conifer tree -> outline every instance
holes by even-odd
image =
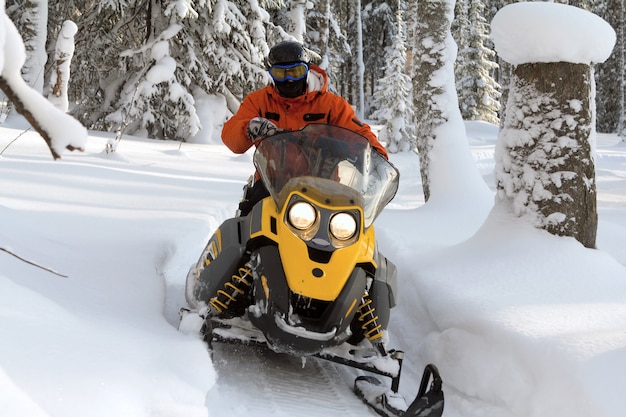
[[[12,20],[16,26],[23,40],[26,53],[26,61],[22,69],[22,75],[27,84],[41,94],[44,90],[45,80],[44,68],[48,59],[46,51],[48,11],[48,0],[16,0],[7,2],[7,14]]]
[[[194,3],[184,0],[110,0],[106,2],[89,2],[70,0],[53,4],[55,15],[74,16],[79,29],[71,83],[77,93],[72,98],[78,103],[72,112],[89,128],[101,130],[115,130],[149,137],[185,140],[194,135],[203,125],[196,112],[195,94],[220,94],[225,97],[231,111],[235,111],[238,103],[245,95],[269,81],[262,62],[269,49],[266,42],[268,29],[275,30],[264,7],[280,7],[284,3],[280,0],[251,1],[245,0],[208,0]],[[52,25],[61,25],[56,19]]]
[[[484,17],[485,7],[481,0],[470,0],[461,3],[467,5],[467,19],[460,24],[460,45],[456,63],[455,73],[460,109],[464,120],[480,120],[499,125],[498,111],[500,107],[499,102],[500,95],[499,86],[490,74],[498,66],[492,59],[495,55],[494,51],[486,47],[485,43],[488,38],[488,27]]]
[[[413,123],[413,109],[411,101],[411,79],[406,73],[406,47],[404,41],[402,11],[397,9],[397,32],[394,38],[392,47],[388,49],[385,59],[387,63],[384,76],[379,80],[375,90],[374,101],[377,110],[369,116],[385,125],[379,137],[386,142],[386,147],[390,153],[409,151],[416,147]]]
[[[345,32],[340,23],[337,16],[337,12],[332,0],[316,0],[316,5],[309,10],[307,20],[307,35],[304,43],[311,49],[320,55],[319,66],[327,71],[329,79],[329,89],[334,92],[341,83],[340,78],[340,68],[350,54],[350,49]]]
[[[444,86],[440,83],[432,82],[432,75],[444,66],[446,53],[450,53],[446,47],[447,38],[451,23],[451,0],[428,0],[423,2],[417,2],[410,13],[416,16],[414,28],[412,34],[412,55],[414,62],[412,75],[414,111],[416,115],[417,147],[420,157],[420,169],[424,194],[426,201],[430,198],[430,180],[431,163],[430,158],[436,136],[434,131],[437,126],[442,125],[447,121],[447,115],[434,98],[444,93]]]
[[[355,8],[356,14],[355,12],[356,23],[355,27],[356,39],[355,47],[356,59],[356,90],[357,92],[355,101],[356,107],[355,112],[358,117],[363,118],[365,110],[364,84],[365,66],[364,60],[363,41],[362,7],[362,3],[361,0],[356,0]]]
[[[464,93],[461,82],[464,57],[463,52],[469,49],[468,43],[470,26],[468,18],[468,0],[459,0],[455,2],[454,18],[451,24],[451,32],[457,47],[458,52],[454,67],[455,71],[455,82],[457,93],[459,97],[459,105],[462,111],[464,104]]]
[[[366,114],[376,110],[373,100],[375,93],[375,88],[378,81],[381,77],[388,64],[386,57],[388,48],[392,48],[395,37],[397,33],[397,18],[396,14],[397,10],[404,10],[403,4],[405,0],[398,0],[394,2],[381,0],[374,0],[365,3],[363,10],[363,27],[364,35],[363,39],[365,74],[366,104]],[[406,34],[406,29],[402,29]]]
[[[508,100],[509,87],[513,69],[511,64],[502,59],[496,55],[495,60],[497,66],[494,70],[494,78],[500,87],[500,95],[499,99],[500,105],[499,113],[500,127],[502,127],[504,121],[506,110],[506,104]],[[509,4],[516,2],[518,0],[491,0],[486,2],[485,11],[486,20],[491,26],[491,22],[496,13],[503,7]],[[494,48],[492,40],[489,38],[489,49],[493,50]]]
[[[624,136],[625,99],[624,70],[625,61],[624,56],[624,19],[626,12],[623,0],[608,0],[596,2],[593,11],[608,22],[615,30],[617,37],[614,51],[606,61],[597,65],[595,69],[595,78],[597,83],[596,98],[597,119],[596,127],[599,132],[610,133],[617,132]]]

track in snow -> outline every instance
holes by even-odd
[[[284,416],[313,417],[327,416],[358,417],[378,416],[352,392],[352,384],[357,372],[344,367],[318,358],[309,358],[304,362],[299,358],[273,352],[257,346],[249,346],[214,343],[213,363],[218,374],[217,384],[207,395],[207,405],[210,415],[226,415],[234,417],[280,417]]]

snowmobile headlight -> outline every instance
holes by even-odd
[[[317,216],[317,212],[315,208],[310,204],[304,201],[300,201],[292,205],[289,211],[288,215],[288,219],[291,225],[297,229],[301,230],[305,230],[311,227],[315,223]]]
[[[355,235],[357,226],[357,222],[353,215],[345,212],[341,212],[343,213],[338,213],[333,216],[330,221],[330,230],[332,234],[336,239],[341,240],[347,240],[351,238]]]

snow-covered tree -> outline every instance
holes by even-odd
[[[624,69],[626,65],[625,52],[624,54],[626,40],[624,30],[626,10],[623,0],[597,1],[594,10],[597,14],[605,19],[616,31],[617,39],[614,51],[606,61],[598,64],[596,69],[597,91],[597,125],[598,131],[607,133],[618,132],[622,137],[626,136],[625,125],[626,110],[625,101],[625,90],[626,90]]]
[[[498,112],[500,107],[499,99],[500,97],[499,86],[492,77],[491,72],[498,66],[492,59],[495,55],[494,51],[486,47],[485,43],[488,39],[488,26],[484,17],[485,10],[482,0],[466,0],[457,4],[467,6],[462,8],[463,12],[467,12],[467,19],[461,19],[459,37],[462,46],[459,50],[455,68],[456,82],[461,112],[464,120],[481,120],[495,124],[499,124]]]
[[[183,63],[175,58],[178,52],[175,48],[177,37],[183,28],[182,21],[187,18],[193,18],[197,12],[181,1],[165,4],[158,0],[150,0],[148,13],[146,15],[147,28],[145,41],[140,45],[121,52],[118,58],[126,73],[115,93],[116,97],[113,102],[114,111],[105,116],[105,126],[110,129],[143,136],[164,139],[184,139],[198,132],[201,126],[194,104],[193,96],[189,90],[190,80],[181,74]],[[189,61],[193,62],[192,54]]]
[[[365,1],[362,14],[364,62],[365,70],[365,95],[366,101],[365,105],[366,115],[377,109],[373,101],[375,93],[374,89],[388,64],[386,59],[387,49],[392,47],[397,31],[397,10],[404,10],[404,0],[399,0],[394,2],[381,0]],[[404,26],[402,30],[406,34]]]
[[[452,0],[427,0],[415,3],[411,12],[415,14],[415,25],[412,42],[413,75],[413,104],[416,117],[417,147],[420,158],[420,168],[424,194],[426,201],[430,198],[430,172],[431,154],[436,136],[435,129],[447,121],[447,114],[435,98],[444,93],[445,86],[433,75],[444,67],[447,55],[456,53],[456,46],[447,40],[450,33],[452,13]]]
[[[48,0],[17,0],[9,2],[7,10],[8,15],[12,18],[24,42],[26,53],[26,60],[22,69],[22,75],[27,84],[40,93],[44,91],[45,75],[45,68],[48,57],[46,52],[48,9]]]
[[[356,42],[355,46],[356,58],[355,62],[356,64],[356,81],[357,85],[356,89],[357,93],[356,98],[356,113],[359,118],[363,118],[365,109],[364,77],[365,71],[363,44],[362,6],[361,0],[356,0],[355,9],[355,24]]]
[[[617,6],[618,23],[616,33],[617,33],[616,50],[615,55],[618,62],[619,74],[619,84],[620,110],[620,115],[617,128],[617,132],[624,143],[626,140],[626,27],[626,5],[624,0],[620,0]]]
[[[58,36],[55,48],[53,72],[52,71],[50,82],[50,91],[48,98],[56,107],[65,112],[69,110],[68,89],[68,85],[70,77],[70,66],[75,48],[74,41],[74,37],[78,29],[74,21],[66,20]]]
[[[415,132],[412,124],[414,115],[411,99],[411,79],[406,73],[406,49],[404,41],[402,10],[398,7],[397,14],[397,21],[398,29],[393,41],[392,47],[388,48],[388,52],[385,57],[387,64],[385,71],[385,76],[381,78],[375,88],[374,103],[377,110],[370,115],[371,119],[377,120],[385,125],[381,132],[380,138],[385,141],[387,150],[392,153],[410,151],[415,147]]]
[[[467,50],[468,44],[470,25],[468,17],[468,4],[470,0],[459,0],[455,3],[454,18],[451,24],[451,32],[457,46],[458,52],[455,64],[455,78],[456,88],[459,95],[460,107],[463,107],[461,92],[461,85],[460,81],[459,70],[463,64],[464,57],[462,51]]]
[[[413,101],[417,122],[417,146],[420,158],[420,169],[426,203],[448,201],[450,194],[470,200],[485,198],[491,198],[491,192],[486,185],[477,169],[471,154],[462,118],[459,110],[454,78],[454,64],[456,57],[456,47],[451,32],[451,23],[454,5],[454,0],[428,0],[417,4],[409,13],[416,13],[412,20],[419,23],[417,28],[413,27]],[[451,176],[450,172],[463,172],[463,176]]]
[[[277,0],[209,0],[194,2],[186,0],[109,0],[105,2],[83,2],[70,0],[53,4],[55,15],[73,16],[80,29],[76,39],[77,49],[73,63],[72,86],[76,87],[76,94],[71,97],[77,104],[71,111],[91,129],[112,130],[158,138],[186,140],[203,127],[196,108],[195,94],[215,94],[224,96],[230,110],[235,111],[239,102],[248,93],[268,82],[263,60],[269,50],[267,43],[268,29],[276,32],[264,7],[280,7],[284,2]],[[55,20],[52,25],[61,25]]]
[[[298,42],[303,43],[305,39],[307,18],[307,9],[312,8],[313,4],[307,0],[290,0],[290,23],[288,31]]]
[[[337,14],[332,0],[317,0],[317,6],[310,9],[308,14],[307,23],[307,33],[305,44],[310,48],[318,53],[321,57],[319,64],[323,69],[327,70],[329,78],[329,88],[334,91],[337,86],[341,85],[340,78],[340,67],[346,60],[350,53],[350,45],[348,44],[346,35],[340,23],[337,18]]]
[[[56,108],[37,91],[26,83],[21,74],[21,70],[26,60],[26,53],[24,44],[15,26],[6,14],[4,0],[0,0],[0,88],[7,98],[12,101],[16,109],[44,139],[55,159],[59,159],[65,149],[72,150],[83,149],[87,136],[87,130],[77,121]]]
[[[561,63],[519,64],[514,69],[506,119],[498,141],[496,175],[499,199],[511,201],[516,214],[527,219],[534,225],[558,235],[575,237],[588,247],[595,247],[595,237],[597,222],[595,180],[594,166],[589,140],[592,118],[590,100],[591,71],[586,64]]]
[[[363,77],[360,72],[363,67],[363,61],[359,62],[359,37],[361,36],[362,24],[358,22],[360,21],[361,3],[359,0],[349,0],[340,6],[342,24],[345,29],[347,40],[350,47],[350,53],[346,58],[340,69],[340,81],[338,85],[339,93],[358,110],[359,96],[360,87]]]
[[[492,22],[492,34],[500,55],[514,66],[504,126],[500,133],[496,149],[496,177],[499,203],[510,205],[512,212],[535,226],[556,235],[573,237],[589,248],[595,247],[597,222],[595,176],[593,153],[595,134],[595,87],[592,64],[604,61],[610,54],[615,34],[609,25],[598,17],[575,7],[559,4],[551,4],[549,9],[538,3],[516,3],[500,10]],[[522,32],[516,24],[523,26],[533,22],[544,34],[548,28],[560,34],[553,39],[547,40],[539,53],[535,52],[536,37]],[[543,16],[563,16],[563,21],[557,21]],[[564,38],[570,40],[571,44],[563,43]]]

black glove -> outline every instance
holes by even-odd
[[[256,117],[251,119],[247,127],[247,133],[250,140],[255,143],[262,139],[273,135],[281,131],[283,131],[270,121],[264,118]]]

